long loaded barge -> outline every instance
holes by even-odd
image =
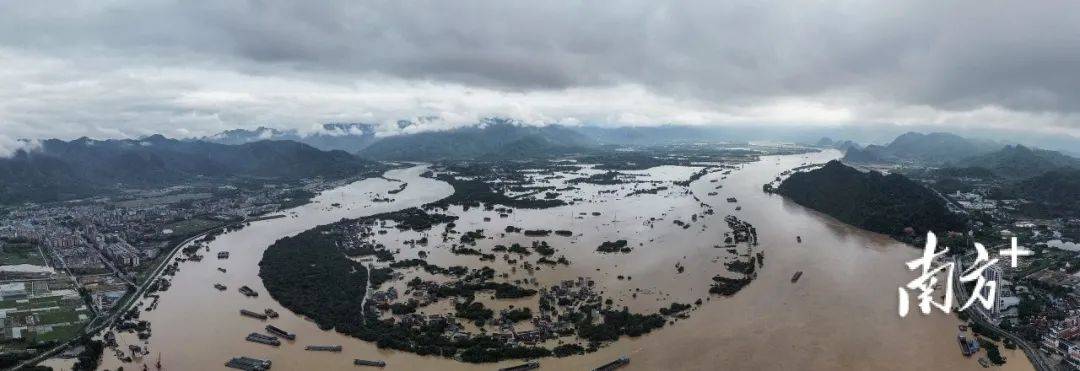
[[[305,350],[310,351],[316,351],[337,352],[342,352],[342,346],[338,345],[309,345],[305,347]]]
[[[288,340],[295,340],[296,337],[295,334],[291,333],[272,325],[267,325],[265,329],[268,333],[284,338]]]
[[[613,361],[603,365],[594,369],[594,371],[609,371],[617,369],[627,365],[630,361],[630,357],[624,356]]]
[[[269,370],[272,365],[271,361],[242,356],[233,358],[226,363],[225,364],[226,367],[248,371],[262,371]]]
[[[381,367],[385,367],[386,363],[383,361],[374,361],[359,359],[354,359],[354,365],[359,366]]]
[[[499,369],[499,371],[522,371],[536,369],[540,367],[539,363],[535,361],[531,361],[524,364]]]
[[[245,340],[249,341],[269,345],[277,347],[281,345],[281,342],[275,337],[253,332],[248,335]]]
[[[267,318],[266,314],[258,313],[245,309],[241,309],[240,312],[241,315],[250,317],[262,320],[266,320]]]

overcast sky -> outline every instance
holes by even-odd
[[[135,137],[156,133],[179,137],[201,136],[232,128],[272,127],[308,129],[321,122],[386,122],[434,116],[429,125],[460,125],[493,115],[543,123],[627,125],[680,124],[739,125],[927,125],[1080,134],[1080,1],[903,1],[847,2],[689,1],[672,4],[656,1],[317,1],[33,1],[0,1],[0,147],[11,146],[15,138]]]

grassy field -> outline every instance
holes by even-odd
[[[58,326],[52,326],[50,331],[46,331],[42,330],[34,333],[32,338],[33,342],[57,341],[59,342],[68,340],[78,335],[79,330],[83,324],[79,323],[75,324]]]
[[[26,334],[27,338],[27,344],[31,344],[54,340],[59,341],[67,340],[77,335],[80,328],[92,317],[92,313],[85,306],[81,298],[67,298],[57,295],[20,300],[6,300],[0,301],[0,309],[7,309],[12,310],[6,315],[10,318],[18,318],[20,322],[34,323]],[[28,316],[33,318],[32,322],[25,320]]]
[[[28,243],[11,243],[4,245],[0,254],[0,264],[5,265],[9,265],[28,264],[44,266],[45,262],[38,248],[32,244]]]

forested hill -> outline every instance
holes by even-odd
[[[1031,214],[1049,218],[1062,217],[1075,218],[1080,216],[1080,169],[1060,169],[1050,171],[1038,176],[1030,178],[1004,188],[1005,197],[1018,197],[1029,201],[1030,203],[1023,206]]]
[[[823,167],[812,171],[795,173],[781,183],[778,192],[799,204],[829,215],[846,223],[868,230],[898,237],[906,236],[905,229],[909,227],[914,229],[914,236],[920,236],[931,230],[940,233],[966,230],[963,216],[949,212],[944,200],[929,189],[899,174],[883,175],[877,172],[861,172],[836,161],[831,161]]]
[[[1068,169],[1066,168],[1080,169],[1080,159],[1069,156],[1056,151],[1045,150],[1034,148],[1030,148],[1020,145],[1009,145],[1000,150],[960,160],[956,162],[958,166],[981,167],[988,169],[998,176],[1017,179],[1033,177],[1051,171]]]
[[[59,200],[90,195],[123,187],[158,187],[204,181],[221,181],[238,178],[257,178],[289,181],[318,176],[334,179],[379,171],[384,165],[362,159],[343,151],[322,151],[301,143],[289,141],[262,141],[237,145],[228,145],[201,141],[175,140],[156,135],[138,140],[92,140],[84,138],[72,141],[50,140],[42,142],[40,148],[29,151],[20,151],[7,158],[0,158],[0,205],[28,201],[38,202]]]

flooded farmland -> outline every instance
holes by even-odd
[[[539,265],[530,272],[496,254],[494,261],[479,261],[477,256],[454,253],[437,231],[400,231],[390,228],[375,237],[400,260],[418,257],[438,266],[491,266],[508,281],[519,280],[539,289],[582,277],[594,281],[598,291],[615,305],[646,314],[675,303],[703,302],[686,317],[638,338],[623,338],[586,355],[540,359],[543,369],[590,369],[626,354],[632,359],[628,369],[965,369],[981,369],[974,359],[961,356],[956,340],[958,319],[945,315],[897,317],[895,288],[913,277],[902,265],[920,252],[880,235],[859,230],[760,190],[763,185],[785,170],[838,157],[836,151],[767,157],[709,173],[683,187],[673,186],[651,193],[659,184],[692,177],[700,168],[669,166],[622,173],[638,182],[606,185],[583,183],[556,196],[572,204],[539,210],[519,208],[506,212],[450,205],[443,212],[456,217],[456,231],[484,230],[484,237],[469,247],[487,253],[498,246],[545,241],[570,264]],[[425,205],[453,194],[450,184],[423,176],[427,166],[389,171],[384,179],[369,179],[323,193],[312,203],[285,213],[285,217],[256,222],[241,230],[221,235],[208,245],[207,260],[183,263],[155,308],[140,315],[151,324],[150,355],[133,363],[122,363],[107,349],[101,369],[138,369],[159,359],[165,369],[220,369],[229,358],[242,355],[272,360],[276,369],[322,369],[351,368],[353,358],[384,360],[389,369],[491,369],[521,363],[471,364],[433,356],[381,349],[371,343],[321,329],[273,301],[259,276],[259,263],[266,248],[277,240],[326,223]],[[752,283],[728,298],[708,294],[714,276],[731,274],[725,264],[751,250],[765,258]],[[243,340],[249,332],[260,331],[268,323],[296,333],[297,340],[273,348]],[[756,227],[758,245],[738,244],[731,253],[725,241],[729,214]],[[544,179],[546,185],[565,190],[569,179],[605,173],[586,166],[562,178]],[[489,308],[535,307],[535,300],[480,298]],[[269,307],[281,315],[265,323],[238,315],[238,309],[262,311]],[[571,231],[570,235],[528,236],[507,231],[507,227]],[[1009,369],[1031,369],[1022,353],[1005,350]],[[599,253],[598,245],[624,239],[629,252]],[[341,344],[341,353],[308,352],[305,344]],[[417,310],[426,314],[453,311],[443,300]],[[145,345],[132,334],[120,333],[118,343]],[[405,292],[404,283],[418,273],[383,284]],[[245,284],[261,295],[250,299],[235,290]],[[423,237],[433,240],[425,246],[405,243]],[[229,259],[212,259],[219,251],[229,251]],[[227,286],[227,291],[214,290],[215,282]],[[803,272],[798,282],[791,282],[794,273]]]

